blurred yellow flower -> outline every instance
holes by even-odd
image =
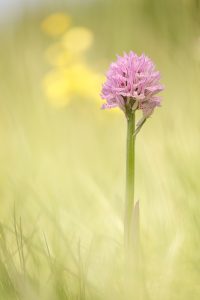
[[[68,80],[67,71],[64,69],[56,69],[47,73],[43,81],[44,89],[47,97],[50,102],[54,105],[59,107],[61,106],[65,106],[69,101],[69,84]]]
[[[49,46],[45,53],[45,57],[48,63],[54,66],[63,66],[73,62],[74,56],[71,52],[67,51],[61,43],[56,43],[50,46]]]
[[[73,27],[64,35],[63,40],[63,44],[67,50],[71,51],[69,52],[74,52],[78,53],[87,50],[92,44],[93,40],[93,36],[92,32],[88,29],[84,27]]]
[[[71,93],[84,97],[87,97],[95,99],[100,99],[99,94],[99,87],[101,84],[102,80],[102,76],[99,74],[90,69],[86,64],[82,63],[77,63],[73,65],[68,69],[68,78],[70,85],[70,89]]]
[[[93,35],[91,31],[84,27],[73,27],[66,32],[59,40],[59,41],[49,46],[45,52],[45,57],[48,63],[52,65],[54,68],[46,74],[43,83],[45,93],[50,103],[57,107],[61,107],[65,106],[69,103],[73,96],[80,98],[92,99],[93,101],[97,100],[99,106],[100,104],[99,87],[103,81],[103,76],[93,70],[83,62],[83,58],[82,53],[92,45],[93,39]],[[50,16],[42,23],[42,27],[45,32],[50,35],[55,36],[59,35],[65,32],[70,23],[70,18],[63,14],[55,14]]]
[[[77,96],[95,100],[97,100],[100,105],[99,87],[103,80],[102,75],[99,74],[90,69],[88,66],[83,63],[76,63],[67,68],[66,67],[62,68],[57,68],[47,73],[43,81],[45,93],[51,104],[58,106],[64,106],[68,104],[71,96]]]
[[[51,15],[50,15],[45,19],[44,20],[41,25],[42,30],[48,35],[55,37],[60,35],[64,33],[68,28],[70,24],[71,20],[69,16],[63,13],[56,13]]]

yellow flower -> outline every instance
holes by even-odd
[[[88,49],[92,44],[93,40],[93,36],[92,32],[88,29],[83,27],[74,27],[67,31],[63,38],[63,44],[68,51],[77,53],[82,52]]]
[[[67,73],[65,69],[58,69],[51,71],[46,74],[46,75],[43,82],[45,93],[49,101],[54,105],[58,107],[63,106],[65,106],[69,101],[69,86],[68,77]]]
[[[60,35],[64,33],[68,28],[70,24],[71,20],[69,16],[63,13],[56,13],[49,16],[42,22],[41,27],[42,29],[47,35],[55,37]]]
[[[73,65],[68,69],[68,76],[69,86],[70,92],[76,95],[78,95],[82,97],[86,97],[91,99],[100,99],[99,94],[99,85],[101,85],[102,80],[102,76],[99,74],[90,69],[88,66],[83,63],[77,63]]]
[[[102,75],[97,73],[92,70],[86,65],[82,63],[77,63],[65,68],[57,68],[47,73],[45,77],[43,82],[45,93],[51,104],[58,106],[64,106],[68,104],[70,100],[70,97],[74,96],[78,96],[80,98],[85,98],[89,99],[93,101],[98,101],[98,105],[100,106],[101,102],[99,94],[99,87],[103,80]]]

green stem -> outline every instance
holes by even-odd
[[[134,205],[135,173],[135,138],[138,131],[135,128],[135,112],[130,109],[126,109],[127,125],[127,135],[126,170],[126,187],[125,210],[124,232],[125,252],[125,266],[126,290],[125,294],[127,300],[132,299],[134,294],[134,299],[142,300],[143,299],[148,299],[144,282],[141,264],[140,238],[139,219],[140,219],[139,212],[139,200]],[[142,121],[139,125],[139,130],[142,125],[146,121]]]
[[[134,188],[135,166],[135,138],[134,134],[135,130],[135,112],[132,111],[127,114],[127,136],[126,169],[126,182],[125,215],[124,229],[125,243],[125,247],[130,250],[131,244],[132,220],[133,222],[134,200]]]

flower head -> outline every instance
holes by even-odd
[[[155,70],[155,65],[148,57],[143,54],[140,56],[131,51],[129,54],[124,53],[123,57],[119,56],[117,57],[117,61],[111,64],[110,68],[107,73],[107,79],[102,88],[101,97],[106,100],[102,107],[103,109],[107,109],[115,107],[120,107],[126,114],[135,110],[140,109],[142,110],[145,118],[149,117],[153,112],[155,107],[160,105],[161,99],[156,95],[165,88],[160,83],[160,73]]]

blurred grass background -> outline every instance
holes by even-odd
[[[123,266],[123,221],[126,121],[121,111],[100,111],[102,101],[99,96],[105,72],[115,55],[131,50],[140,53],[144,52],[154,60],[162,75],[162,81],[165,86],[162,109],[157,109],[137,138],[136,161],[136,199],[140,199],[142,256],[147,294],[145,299],[168,300],[200,299],[200,207],[199,203],[200,187],[199,133],[200,127],[199,115],[200,81],[200,0],[139,0],[106,0],[80,1],[45,1],[33,7],[27,0],[16,7],[17,12],[10,17],[5,12],[0,31],[0,166],[0,299],[39,299],[43,300],[76,299],[124,299]],[[134,293],[132,299],[138,299]]]

